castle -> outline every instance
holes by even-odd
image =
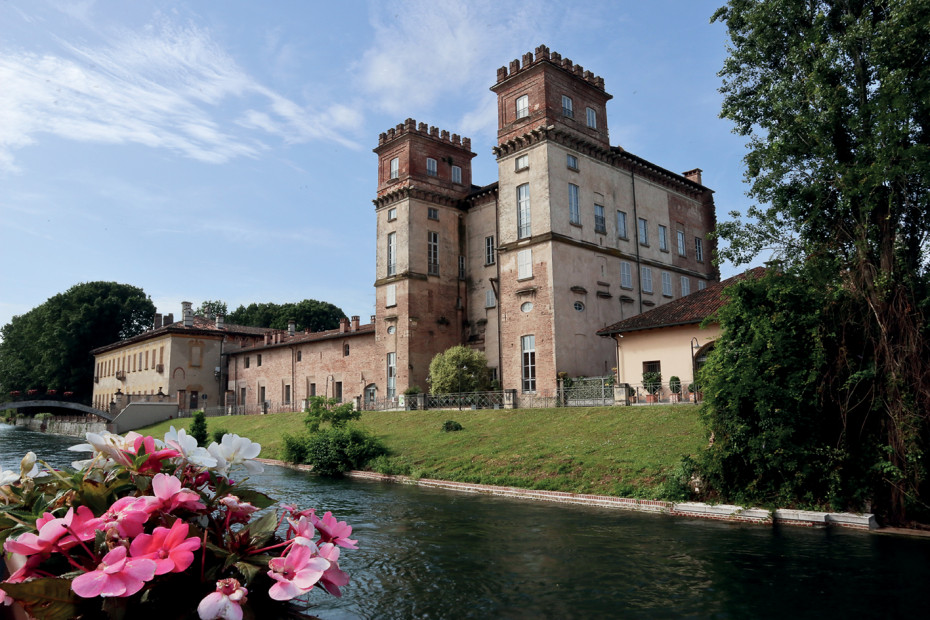
[[[312,395],[362,399],[368,403],[395,398],[411,385],[428,390],[429,363],[435,354],[460,343],[484,352],[493,374],[503,387],[524,395],[554,392],[558,373],[579,376],[608,375],[617,364],[616,342],[596,335],[600,329],[719,281],[719,275],[712,263],[715,214],[712,191],[702,185],[700,168],[676,174],[609,143],[604,79],[541,45],[534,51],[498,70],[492,90],[498,96],[498,181],[484,186],[473,185],[471,140],[409,119],[378,136],[378,187],[374,203],[377,221],[376,308],[370,324],[361,325],[358,316],[343,321],[338,329],[319,333],[278,332],[265,334],[262,341],[224,350],[223,377],[226,405],[253,406],[266,402],[293,403]]]

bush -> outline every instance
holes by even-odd
[[[46,421],[50,420],[54,418],[54,414],[47,412],[43,412],[35,415],[35,419],[41,421]]]
[[[644,389],[650,394],[655,394],[661,389],[662,379],[661,372],[653,371],[643,372],[642,380]]]
[[[318,396],[310,397],[306,411],[307,415],[305,422],[312,433],[319,431],[321,424],[328,421],[332,428],[344,428],[350,420],[358,420],[361,416],[361,412],[354,409],[354,404],[350,402],[340,404],[335,398],[329,398]]]
[[[448,420],[443,423],[442,430],[444,432],[453,432],[463,430],[462,425],[456,421]]]
[[[290,462],[302,462],[312,465],[314,473],[326,476],[337,476],[346,471],[363,468],[369,460],[386,454],[387,450],[380,440],[364,430],[352,427],[328,428],[302,437],[284,436],[284,458]]]
[[[282,438],[283,443],[282,452],[282,460],[289,463],[300,464],[305,462],[307,453],[307,448],[306,448],[308,437],[304,436],[297,436],[285,433]]]
[[[213,440],[217,443],[221,443],[224,435],[228,433],[228,430],[224,428],[220,428],[212,431],[212,436]]]
[[[669,388],[672,394],[680,394],[682,389],[680,378],[677,376],[671,376],[669,382]]]
[[[192,416],[192,421],[188,433],[195,438],[200,446],[206,446],[208,439],[207,422],[203,411],[195,411]]]

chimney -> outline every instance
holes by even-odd
[[[173,313],[168,313],[170,314],[165,315],[163,319],[163,324],[164,326],[168,326],[174,323]]]
[[[358,330],[360,317],[357,315],[355,315],[351,317],[351,330],[352,332],[356,332]]]
[[[270,334],[266,333],[264,335],[264,342],[263,344],[267,346],[269,343]]]
[[[698,168],[693,169],[683,173],[683,176],[692,181],[698,184],[702,184],[702,169]]]
[[[340,319],[340,324],[339,329],[340,333],[344,333],[348,331],[349,320],[344,317]]]
[[[288,335],[292,337],[295,335],[296,326],[296,322],[293,318],[288,321]]]
[[[162,327],[162,314],[157,312],[154,316],[154,324],[153,328],[156,329]]]
[[[371,315],[370,319],[370,323],[373,324],[376,322],[376,315]]]
[[[192,303],[187,301],[182,301],[182,318],[184,327],[193,327],[193,320]]]
[[[216,324],[216,328],[220,330],[224,329],[224,316],[221,314],[217,314],[215,318]]]

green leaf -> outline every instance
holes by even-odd
[[[77,597],[71,589],[71,581],[66,579],[44,578],[21,583],[1,583],[0,587],[18,603],[24,607],[27,612],[38,620],[68,620],[77,616],[76,609]]]
[[[264,546],[274,533],[278,524],[278,517],[275,511],[270,511],[248,526],[248,530],[250,537],[250,545],[253,547],[259,547]]]
[[[260,509],[267,508],[275,504],[275,500],[271,498],[267,495],[261,492],[249,489],[238,488],[234,493],[240,500],[248,502]]]

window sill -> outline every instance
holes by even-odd
[[[583,228],[583,225],[580,223],[573,222],[569,221],[570,225],[577,228]]]
[[[650,245],[648,242],[644,242],[640,241],[639,244],[642,247],[650,247]]]
[[[520,168],[515,169],[515,173],[520,173],[529,170],[529,166],[525,166]]]
[[[660,248],[660,252],[667,253],[669,253],[669,251],[668,249],[664,249]]]
[[[595,233],[597,234],[606,235],[607,233],[606,229],[601,229],[595,228]]]
[[[572,171],[574,172],[578,172],[581,170],[577,167],[567,166],[567,169]]]

